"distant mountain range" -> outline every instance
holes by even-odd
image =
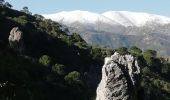
[[[101,14],[84,11],[77,10],[75,11],[65,11],[53,14],[48,14],[42,15],[46,18],[48,18],[58,22],[64,25],[69,29],[70,33],[74,32],[78,33],[85,39],[87,43],[92,44],[96,44],[113,48],[116,48],[121,46],[125,46],[127,47],[135,45],[143,49],[153,49],[157,50],[159,55],[170,56],[170,18],[163,16],[152,14],[138,12],[120,11],[109,11]]]

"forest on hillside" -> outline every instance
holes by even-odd
[[[0,0],[0,67],[0,100],[95,100],[96,93],[96,89],[101,78],[101,69],[103,65],[105,57],[110,56],[116,51],[122,55],[129,54],[133,55],[139,60],[141,68],[141,74],[140,83],[136,90],[135,100],[144,100],[143,96],[144,97],[148,97],[148,100],[170,100],[170,64],[165,58],[157,56],[157,52],[154,50],[145,50],[143,51],[139,48],[135,46],[129,48],[123,47],[114,50],[107,48],[97,46],[93,46],[88,44],[76,33],[69,35],[67,33],[67,29],[63,30],[60,24],[49,19],[45,19],[43,16],[36,14],[32,15],[27,6],[20,11],[12,9],[12,5],[7,2]],[[22,38],[17,41],[11,41],[9,37],[13,29],[15,29],[22,34]]]

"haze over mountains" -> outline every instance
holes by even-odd
[[[170,46],[169,48],[170,42],[170,18],[163,16],[152,14],[138,12],[120,11],[111,11],[105,12],[101,14],[85,11],[75,10],[77,11],[65,11],[53,14],[50,14],[42,15],[46,18],[48,18],[58,22],[64,25],[69,29],[70,33],[74,32],[78,33],[85,39],[87,43],[92,44],[96,44],[113,48],[116,48],[121,46],[125,46],[127,47],[135,45],[143,49],[154,49],[158,51],[158,54],[166,56],[170,56]]]

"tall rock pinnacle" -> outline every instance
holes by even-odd
[[[134,92],[134,88],[137,86],[140,72],[140,68],[138,64],[138,62],[136,58],[130,55],[121,55],[116,52],[110,57],[105,58],[105,63],[102,69],[102,78],[100,83],[97,89],[97,95],[96,100],[130,100]]]

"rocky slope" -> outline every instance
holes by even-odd
[[[102,78],[100,83],[97,89],[97,95],[96,100],[129,100],[131,97],[132,99],[132,95],[134,92],[134,88],[137,86],[140,72],[140,68],[138,64],[138,62],[133,56],[129,55],[124,55],[122,56],[116,52],[110,57],[105,58],[105,62],[103,67],[102,70]]]

